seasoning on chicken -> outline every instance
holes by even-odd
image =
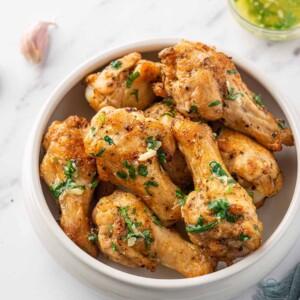
[[[96,158],[99,175],[102,181],[108,181],[117,186],[122,186],[130,190],[144,200],[149,207],[156,213],[165,225],[170,225],[181,219],[180,208],[177,203],[176,192],[179,188],[172,182],[167,174],[163,169],[160,164],[171,159],[176,149],[176,145],[170,130],[165,126],[156,120],[145,117],[142,111],[138,111],[133,108],[124,108],[116,109],[112,107],[105,107],[99,111],[97,115],[91,120],[91,129],[85,139],[85,147],[88,154]]]
[[[186,225],[186,229],[192,242],[207,250],[209,255],[216,257],[220,260],[225,261],[229,264],[235,259],[246,255],[250,252],[259,248],[261,244],[261,237],[262,225],[257,216],[255,207],[250,196],[229,174],[223,162],[216,143],[213,138],[213,133],[209,126],[205,124],[200,124],[187,119],[181,120],[179,119],[175,121],[173,129],[174,134],[180,149],[184,155],[193,175],[195,190],[189,194],[185,203],[182,208],[182,214]]]
[[[279,167],[274,156],[274,154],[258,143],[250,138],[242,134],[227,128],[221,128],[217,137],[217,142],[223,161],[231,175],[235,178],[240,185],[246,189],[246,190],[252,198],[254,204],[257,208],[262,206],[266,197],[271,197],[278,193],[281,190],[283,182],[283,177]]]
[[[226,126],[243,133],[253,138],[270,150],[275,151],[280,151],[283,144],[290,146],[294,144],[294,140],[291,130],[285,126],[283,121],[273,116],[265,107],[262,102],[260,95],[257,95],[251,91],[242,80],[240,75],[230,58],[223,53],[215,51],[215,49],[200,43],[195,43],[183,40],[176,45],[172,47],[162,50],[159,55],[163,63],[162,72],[162,80],[165,90],[165,94],[173,98],[180,113],[186,116],[203,118],[207,120],[222,120]],[[159,94],[164,94],[161,90]]]
[[[126,107],[135,107],[139,109],[144,109],[152,104],[155,98],[151,85],[152,82],[157,81],[160,76],[160,67],[159,63],[141,59],[141,55],[137,52],[133,52],[110,63],[106,68],[101,71],[88,76],[85,81],[87,86],[85,95],[87,100],[94,110],[97,111],[106,106],[113,106],[117,108]]]
[[[56,121],[51,124],[43,140],[43,147],[46,153],[41,164],[40,169],[41,176],[45,181],[59,205],[61,212],[61,216],[59,221],[60,225],[69,238],[75,242],[81,248],[94,257],[98,257],[98,249],[94,242],[94,236],[91,232],[90,221],[88,217],[89,206],[93,195],[94,190],[98,183],[98,175],[97,173],[95,159],[85,154],[83,139],[88,126],[86,119],[75,116],[71,116],[62,122]]]
[[[134,268],[141,267],[145,267],[151,271],[155,271],[157,265],[161,264],[182,273],[186,277],[194,277],[199,276],[213,272],[217,262],[205,255],[204,251],[197,246],[185,240],[174,230],[169,230],[162,226],[159,220],[156,216],[139,198],[132,194],[117,190],[111,195],[100,200],[93,212],[93,221],[99,227],[98,240],[99,246],[102,252],[111,260],[126,266]]]
[[[192,176],[184,157],[177,147],[174,155],[170,161],[165,161],[162,165],[166,171],[173,182],[183,190],[190,186],[192,183]],[[144,111],[145,116],[153,118],[159,121],[164,125],[171,129],[174,119],[183,117],[178,111],[175,107],[172,99],[164,99],[163,102],[159,102],[154,104]]]

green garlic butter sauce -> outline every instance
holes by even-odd
[[[269,29],[278,30],[287,30],[296,27],[300,25],[300,0],[235,0],[235,4],[237,9],[243,18],[252,23],[258,26]]]

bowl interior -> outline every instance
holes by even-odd
[[[285,179],[282,191],[271,199],[267,199],[264,206],[258,210],[259,219],[264,223],[263,243],[269,238],[276,229],[284,217],[287,211],[293,195],[297,176],[297,160],[295,147],[284,147],[283,151],[275,154]],[[84,92],[85,89],[82,83],[84,78],[79,78],[78,81],[62,99],[55,109],[48,121],[47,127],[43,129],[45,133],[49,125],[55,120],[63,120],[72,115],[76,115],[87,118],[89,121],[95,113],[90,107],[85,99]],[[271,112],[280,118],[286,119],[283,112],[270,92],[263,85],[236,63],[237,67],[241,74],[243,79],[252,90],[261,95],[264,103]],[[116,269],[139,276],[151,278],[170,279],[183,278],[180,274],[165,267],[159,266],[156,272],[152,273],[143,269],[133,269],[121,266],[110,261],[100,254],[99,261]],[[59,212],[54,199],[45,183],[41,180],[42,189],[48,206],[55,220],[59,219]],[[152,51],[150,52],[142,52],[144,58],[158,61],[158,51]],[[110,61],[104,61],[102,65],[95,66],[95,71],[106,65]],[[41,147],[40,154],[40,161],[42,160],[43,152]],[[224,268],[224,265],[220,264],[219,269]]]

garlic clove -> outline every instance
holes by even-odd
[[[43,58],[48,46],[49,40],[49,26],[55,26],[56,24],[52,22],[43,21],[39,21],[31,26],[28,30],[24,32],[21,41],[21,51],[25,58],[31,63],[35,64],[40,62]]]

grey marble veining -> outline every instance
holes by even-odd
[[[43,299],[100,299],[98,295],[75,281],[50,258],[35,236],[27,217],[24,206],[20,180],[23,154],[28,134],[34,120],[45,100],[66,75],[86,59],[99,52],[119,44],[146,38],[161,37],[174,37],[198,40],[227,49],[249,60],[257,67],[264,71],[285,94],[291,98],[297,108],[300,104],[298,88],[300,81],[300,39],[280,43],[261,40],[248,33],[233,20],[227,7],[226,1],[214,0],[195,0],[183,1],[173,0],[149,1],[129,0],[98,0],[80,1],[61,0],[41,1],[33,0],[23,1],[11,0],[6,3],[0,14],[1,57],[0,62],[0,194],[0,270],[1,294],[10,299],[28,298],[39,299],[42,292]],[[20,34],[29,24],[37,20],[51,20],[54,16],[59,26],[51,31],[51,43],[46,60],[41,66],[32,66],[25,61],[19,51]],[[287,258],[271,275],[280,279],[286,271],[300,259],[300,244],[299,241]],[[252,288],[235,299],[250,299],[256,289]]]

